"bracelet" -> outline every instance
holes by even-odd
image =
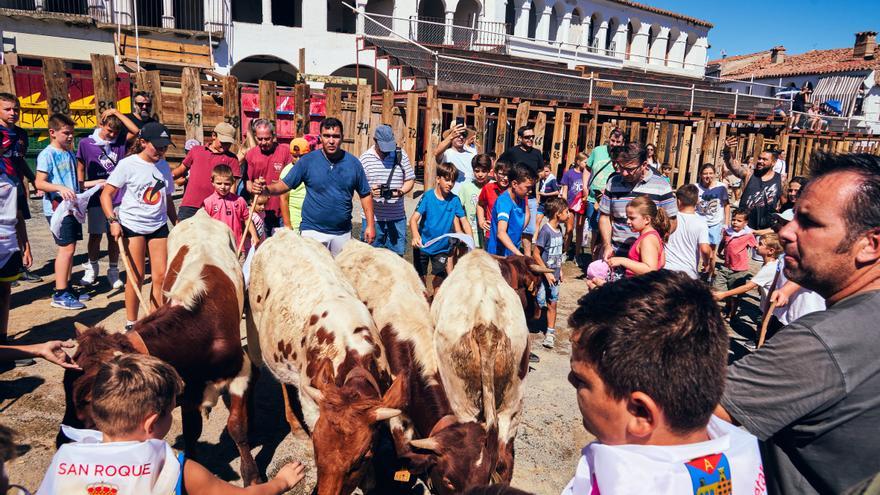
[[[117,217],[113,216],[107,218],[108,223],[112,224],[119,223],[119,221]]]

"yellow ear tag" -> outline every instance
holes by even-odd
[[[400,470],[394,473],[394,480],[400,482],[409,482],[411,477],[411,475],[409,471],[404,469],[405,470]]]

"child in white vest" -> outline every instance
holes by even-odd
[[[37,494],[112,493],[119,495],[167,495],[185,493],[189,495],[210,494],[280,494],[290,489],[303,478],[304,467],[296,461],[283,467],[275,478],[266,483],[242,488],[231,485],[215,477],[205,467],[181,454],[176,454],[163,439],[170,429],[175,399],[183,390],[183,382],[173,367],[155,357],[137,354],[123,354],[102,365],[96,376],[92,393],[91,410],[96,427],[101,431],[79,430],[63,426],[63,431],[74,443],[62,445],[55,455]]]
[[[766,485],[756,437],[712,416],[723,392],[729,337],[711,294],[702,283],[681,272],[661,270],[611,283],[590,291],[570,319],[572,350],[570,381],[576,389],[584,427],[598,439],[584,448],[574,477],[562,493],[590,495],[624,493],[681,494],[766,494]]]

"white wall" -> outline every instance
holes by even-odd
[[[29,19],[23,16],[13,20],[6,17],[0,18],[0,29],[4,38],[11,39],[4,44],[4,51],[14,51],[22,56],[55,57],[73,61],[90,61],[90,54],[115,55],[113,35],[109,32],[93,28]]]

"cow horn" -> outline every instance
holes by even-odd
[[[537,264],[530,264],[529,266],[531,271],[534,273],[539,274],[554,273],[554,270]]]
[[[77,336],[82,335],[89,327],[81,323],[75,321],[73,324],[74,326],[75,332]]]
[[[410,441],[410,445],[416,448],[427,450],[437,453],[441,452],[440,451],[440,445],[438,441],[434,439],[429,437],[424,439],[415,439]]]
[[[377,407],[373,412],[375,422],[386,420],[400,415],[403,412],[399,409],[381,407]]]

